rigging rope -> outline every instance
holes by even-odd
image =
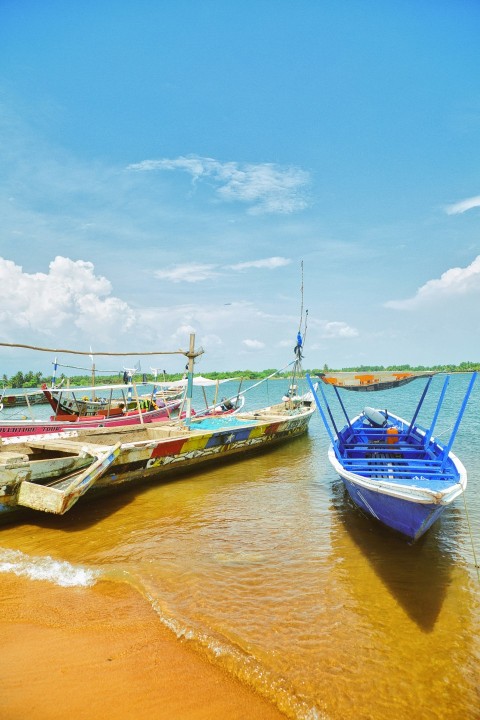
[[[76,366],[67,365],[59,363],[55,363],[57,367],[73,369],[82,370],[89,372],[92,372],[92,367],[88,368]],[[122,371],[118,370],[119,369],[113,370],[100,370],[96,368],[95,367],[95,372],[98,373],[116,374],[120,374]]]
[[[467,524],[469,532],[472,548],[474,561],[474,565],[476,569],[477,579],[480,583],[480,573],[479,568],[480,568],[479,564],[477,560],[473,535],[466,501],[466,494],[465,489],[462,494],[464,501],[465,512],[467,520]]]
[[[303,342],[305,344],[307,333],[307,328],[308,312],[308,308],[305,312],[305,321],[304,325]]]
[[[301,262],[301,304],[300,317],[298,333],[300,333],[303,319],[303,302],[304,292],[303,271],[303,259]]]

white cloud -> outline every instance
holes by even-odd
[[[139,172],[152,171],[170,171],[179,170],[189,173],[195,182],[207,177],[217,185],[217,196],[226,201],[238,201],[249,205],[248,213],[255,214],[271,213],[288,214],[307,208],[307,203],[303,193],[310,180],[309,172],[293,167],[282,167],[272,163],[254,164],[241,164],[234,162],[222,163],[213,159],[193,155],[187,157],[181,156],[175,159],[148,160],[127,166],[127,170]]]
[[[219,275],[215,270],[215,265],[209,264],[189,263],[187,264],[182,264],[170,267],[163,270],[155,270],[154,276],[162,280],[168,280],[175,283],[184,282],[193,283],[211,279]]]
[[[184,315],[183,319],[177,327],[172,331],[171,336],[172,340],[181,344],[183,347],[188,348],[190,335],[196,332],[196,327],[188,322],[188,316]],[[172,309],[174,316],[176,309]]]
[[[407,310],[416,308],[428,302],[435,302],[457,296],[462,296],[472,292],[480,290],[480,254],[473,261],[470,265],[465,268],[452,268],[443,273],[439,279],[430,280],[418,289],[415,295],[411,298],[403,300],[393,300],[386,303],[386,307],[394,309]]]
[[[178,348],[188,348],[190,332],[196,335],[196,347],[202,346],[206,352],[197,360],[200,368],[227,369],[242,367],[240,357],[259,357],[262,350],[270,354],[269,359],[265,361],[267,367],[278,362],[283,366],[287,361],[293,358],[293,349],[295,342],[297,317],[288,318],[284,314],[276,316],[262,312],[253,302],[235,302],[228,306],[211,303],[205,305],[193,302],[169,307],[154,307],[140,311],[136,328],[142,336],[152,336],[153,328],[161,329],[161,341],[160,346],[170,350]],[[286,323],[291,323],[293,330],[288,353],[279,353],[278,342],[279,332],[284,332]],[[261,337],[262,341],[251,339],[252,328]],[[172,361],[178,366],[183,360],[176,359]]]
[[[177,283],[183,282],[192,283],[200,282],[218,277],[228,271],[243,271],[251,268],[260,269],[267,269],[271,270],[291,264],[291,260],[281,257],[271,257],[266,259],[251,261],[230,265],[222,266],[211,264],[191,263],[175,265],[164,269],[159,269],[154,271],[154,276],[161,280],[165,280]]]
[[[220,337],[214,333],[210,333],[202,336],[200,340],[201,345],[208,353],[209,349],[222,347],[224,343]]]
[[[213,159],[194,156],[185,157],[181,156],[179,158],[173,159],[147,160],[127,166],[127,170],[142,172],[168,170],[182,170],[187,172],[192,175],[194,182],[203,175],[213,175],[220,164]]]
[[[190,336],[194,332],[196,348],[203,347],[206,353],[199,357],[196,364],[201,369],[229,369],[242,367],[242,356],[267,367],[277,363],[280,367],[293,358],[297,318],[280,311],[274,315],[266,313],[253,302],[233,302],[229,305],[201,304],[193,300],[183,304],[161,304],[133,309],[120,298],[114,296],[110,281],[96,272],[93,263],[58,256],[50,264],[47,272],[29,273],[12,261],[0,258],[0,321],[4,340],[41,346],[58,347],[99,352],[157,351],[163,353],[188,351]],[[185,356],[177,354],[157,361],[150,357],[144,366],[162,365],[172,372],[183,371],[186,361]],[[292,339],[284,346],[289,350],[279,351],[279,336],[284,337],[286,327],[292,327]],[[347,325],[338,323],[336,333],[345,334]],[[98,360],[97,369],[115,366]],[[335,326],[334,322],[329,329],[331,336]]]
[[[357,337],[359,333],[357,329],[353,328],[344,322],[338,321],[326,322],[321,333],[322,337],[327,338],[348,338]]]
[[[480,207],[480,195],[478,196],[472,197],[447,206],[445,209],[446,213],[450,215],[455,214],[461,214],[471,209],[476,207]]]
[[[18,330],[26,330],[39,336],[63,336],[67,333],[74,336],[79,330],[84,331],[88,337],[107,337],[115,333],[119,335],[134,324],[134,312],[125,302],[115,297],[108,297],[111,292],[111,283],[104,277],[95,275],[93,263],[76,261],[58,255],[50,264],[48,273],[25,273],[22,268],[11,261],[0,258],[0,297],[1,305],[0,320],[4,334],[14,336],[18,334]]]
[[[265,343],[261,342],[261,341],[249,339],[242,340],[242,344],[250,350],[260,350],[264,348],[265,348]]]
[[[228,266],[226,266],[230,269],[240,271],[251,268],[260,268],[273,269],[285,266],[291,263],[291,260],[286,258],[280,257],[271,257],[261,260],[253,261],[249,261]]]

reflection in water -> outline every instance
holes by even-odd
[[[332,504],[346,531],[376,574],[391,594],[413,621],[425,632],[432,631],[441,610],[451,579],[451,571],[455,561],[448,549],[444,547],[442,540],[441,522],[415,544],[409,544],[405,539],[361,512],[352,502],[341,481],[333,484],[333,500]]]

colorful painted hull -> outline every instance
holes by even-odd
[[[45,383],[42,387],[43,395],[54,411],[55,415],[70,415],[84,417],[91,417],[99,415],[108,417],[116,415],[124,414],[128,411],[136,411],[140,408],[144,412],[159,409],[179,407],[182,393],[176,393],[175,397],[168,398],[164,397],[154,399],[151,394],[147,397],[141,396],[134,399],[126,393],[127,386],[111,386],[57,390],[49,389]],[[88,395],[77,397],[78,394],[86,391],[90,394],[103,389],[108,387],[110,391],[110,397],[90,399]],[[114,390],[121,393],[123,397],[112,397]]]
[[[255,412],[218,418],[214,417],[191,421],[190,427],[163,422],[134,428],[123,427],[113,431],[103,427],[92,431],[80,430],[68,433],[69,437],[27,439],[23,442],[12,442],[0,446],[0,513],[5,514],[24,507],[50,512],[63,513],[85,493],[85,484],[88,491],[109,490],[129,482],[170,477],[177,472],[189,472],[201,465],[241,458],[253,452],[270,448],[304,434],[315,408],[297,408],[290,412],[283,404]],[[72,464],[78,464],[77,472],[102,457],[106,466],[93,482],[90,476],[84,481],[72,476]],[[62,461],[67,471],[62,474]],[[114,458],[112,448],[117,446]]]

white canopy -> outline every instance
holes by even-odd
[[[237,380],[239,378],[229,378],[218,380],[206,378],[202,376],[194,376],[193,381],[193,386],[206,387],[215,386],[215,385]],[[158,387],[165,388],[165,389],[186,387],[189,379],[185,378],[177,381],[163,382],[153,382],[152,384]]]
[[[118,384],[112,385],[78,386],[65,386],[63,385],[52,388],[47,388],[47,390],[64,393],[68,392],[73,393],[90,392],[93,390],[96,392],[104,390],[127,390],[132,388],[132,385]],[[138,386],[152,385],[158,388],[169,389],[181,389],[187,387],[188,379],[186,378],[176,381],[149,382],[133,383]],[[238,380],[238,378],[229,378],[218,380],[209,379],[202,376],[195,376],[193,379],[193,386],[205,387],[214,386],[228,382]]]

